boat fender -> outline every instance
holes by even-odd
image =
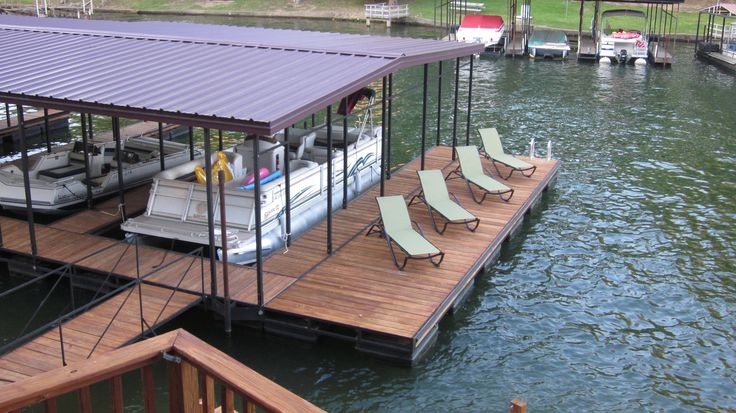
[[[262,179],[268,176],[269,176],[270,172],[267,168],[264,167],[259,169],[259,178]],[[245,180],[243,185],[246,186],[252,184],[254,181],[254,174],[250,174]]]
[[[264,184],[272,181],[282,176],[281,171],[278,170],[259,180],[261,184]],[[240,187],[240,189],[247,190],[254,189],[255,185],[255,183],[251,183]]]
[[[602,57],[599,61],[600,64],[611,64],[611,59],[608,57]]]
[[[233,175],[231,170],[228,165],[228,160],[226,155],[221,151],[217,153],[217,159],[212,166],[212,180],[213,184],[218,184],[218,174],[219,170],[223,170],[225,175],[225,183],[233,179]],[[194,173],[197,180],[199,184],[206,184],[207,180],[206,174],[204,168],[200,165],[196,165],[194,169]]]

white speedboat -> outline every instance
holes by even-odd
[[[71,150],[46,154],[35,160],[28,170],[33,210],[48,213],[61,213],[87,200],[87,188],[84,157],[85,149],[83,143],[78,141]],[[118,190],[118,174],[122,169],[125,187],[132,187],[150,181],[154,174],[160,172],[159,140],[154,138],[137,137],[121,140],[121,166],[116,161],[115,142],[97,142],[88,144],[91,192],[94,198],[112,194]],[[10,209],[26,209],[23,173],[17,164],[12,164],[0,168],[0,206]],[[164,158],[166,167],[178,165],[190,161],[188,145],[168,141],[164,143]],[[194,156],[198,158],[202,156],[201,150],[197,149]]]
[[[608,10],[601,13],[601,25],[597,37],[599,63],[634,63],[638,65],[646,65],[649,53],[648,44],[648,37],[646,33],[647,21],[647,16],[644,12],[633,10]]]
[[[567,36],[564,31],[547,29],[535,29],[529,39],[528,44],[529,56],[533,59],[566,59],[570,53],[570,48]]]
[[[289,128],[288,145],[281,145],[284,141],[284,132],[259,140],[259,169],[266,168],[260,187],[262,242],[264,256],[282,247],[287,236],[296,237],[324,219],[327,213],[328,167],[327,129],[324,125],[314,130]],[[191,173],[202,161],[182,165],[163,172],[155,177],[145,214],[123,222],[121,227],[125,232],[208,245],[208,227],[206,185],[191,178]],[[233,179],[225,183],[225,203],[227,234],[221,234],[219,188],[214,196],[215,244],[222,247],[224,238],[227,242],[229,262],[245,264],[254,262],[256,258],[255,198],[253,184],[245,185],[253,171],[253,141],[247,138],[243,143],[223,152]],[[332,172],[333,210],[341,207],[343,196],[343,181],[347,180],[349,200],[380,181],[381,128],[368,123],[370,109],[359,125],[348,129],[347,138],[343,133],[343,125],[332,125]],[[286,218],[286,181],[284,163],[289,162],[291,232],[287,235]],[[344,174],[343,158],[345,145],[347,145],[347,173]],[[222,249],[218,247],[218,258],[222,258]],[[215,163],[221,155],[217,154],[212,156]]]
[[[463,19],[456,35],[458,41],[468,43],[483,43],[486,49],[491,49],[499,47],[504,33],[505,25],[502,17],[495,15],[466,15]]]

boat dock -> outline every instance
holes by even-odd
[[[530,179],[515,175],[507,183],[517,191],[508,204],[493,196],[480,205],[473,202],[463,181],[448,180],[448,187],[470,212],[481,218],[480,228],[472,234],[459,225],[438,236],[433,230],[424,206],[411,206],[411,218],[423,225],[427,238],[447,253],[445,260],[438,269],[425,262],[413,262],[403,271],[396,270],[383,239],[363,235],[379,217],[375,198],[380,190],[376,186],[349,204],[348,208],[335,213],[333,219],[333,256],[325,252],[326,225],[324,221],[294,241],[287,251],[278,251],[264,261],[264,313],[261,318],[252,316],[258,302],[255,270],[250,267],[229,264],[229,294],[233,304],[233,321],[261,323],[270,332],[316,341],[321,335],[353,341],[359,350],[407,364],[415,360],[433,343],[441,319],[460,303],[472,286],[474,278],[499,254],[502,243],[510,237],[556,177],[560,164],[556,161],[533,159],[539,169]],[[88,234],[119,219],[116,215],[92,211],[84,211],[47,226],[36,224],[37,259],[46,262],[73,266],[77,271],[128,280],[141,279],[142,292],[124,290],[62,325],[64,339],[80,358],[98,338],[105,348],[115,348],[136,339],[149,328],[141,328],[138,296],[143,295],[145,321],[152,329],[171,318],[202,301],[211,292],[208,259],[143,245],[131,247],[131,243]],[[53,330],[0,358],[0,380],[59,365],[59,332]],[[27,223],[3,216],[0,220],[4,252],[27,257],[31,255]],[[386,183],[386,194],[403,194],[407,199],[420,191],[418,177],[419,159],[415,159],[395,173]],[[450,147],[435,147],[426,153],[426,169],[443,169],[445,174],[455,167]],[[222,302],[224,287],[222,263],[218,262],[217,295]],[[77,330],[94,319],[93,327]],[[120,305],[126,294],[130,298]],[[165,306],[167,296],[173,297]]]
[[[583,35],[579,37],[578,43],[577,60],[597,60],[597,47],[595,39],[594,40],[591,36]]]
[[[50,109],[46,118],[43,110],[24,114],[24,131],[26,138],[36,136],[44,132],[47,122],[49,131],[67,127],[68,125],[69,112]],[[12,116],[0,121],[0,138],[3,142],[12,141],[17,141],[20,137],[17,116]]]

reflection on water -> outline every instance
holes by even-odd
[[[463,309],[442,324],[437,345],[419,365],[411,369],[395,367],[357,353],[348,344],[328,342],[315,346],[238,329],[226,340],[219,323],[199,310],[179,319],[171,327],[185,327],[318,405],[333,411],[504,411],[508,400],[519,395],[536,411],[719,411],[736,409],[735,355],[736,307],[736,205],[736,162],[734,77],[691,59],[690,46],[677,49],[678,63],[668,70],[555,62],[531,62],[524,59],[480,58],[474,80],[473,127],[497,126],[510,152],[525,152],[530,139],[555,141],[555,156],[565,162],[556,186],[512,241],[493,270],[481,277]],[[394,162],[403,163],[419,151],[421,88],[394,106]],[[440,139],[449,143],[452,135],[452,84],[445,83]],[[395,89],[408,90],[421,81],[421,69],[414,68],[395,75]],[[428,141],[436,139],[436,85],[431,83]],[[465,139],[466,82],[462,79],[458,128],[461,141]],[[332,23],[317,22],[317,28],[333,28]],[[350,31],[366,30],[357,23]]]

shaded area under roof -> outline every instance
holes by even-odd
[[[401,68],[480,53],[484,46],[432,40],[181,23],[96,21],[8,16],[0,17],[0,100],[70,110],[241,131],[269,135],[317,111],[366,85]]]

